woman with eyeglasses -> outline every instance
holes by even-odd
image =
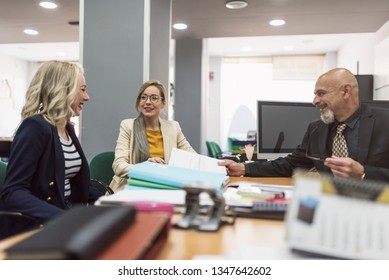
[[[110,187],[116,192],[123,189],[128,179],[128,172],[133,164],[145,161],[149,161],[164,164],[168,163],[172,149],[176,148],[192,152],[196,152],[195,151],[185,137],[178,122],[166,120],[160,117],[161,112],[166,104],[166,91],[163,85],[158,80],[149,80],[142,85],[139,91],[136,101],[136,108],[140,115],[135,119],[126,119],[121,122],[120,126],[120,130],[115,150],[115,159],[113,163],[113,170],[115,174],[111,183]]]

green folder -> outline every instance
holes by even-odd
[[[169,185],[158,183],[141,180],[132,178],[131,177],[128,181],[128,185],[132,186],[136,186],[140,187],[158,189],[164,189],[173,190],[182,189],[179,187],[177,187]]]

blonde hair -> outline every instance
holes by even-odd
[[[76,97],[79,78],[82,73],[83,75],[83,69],[80,65],[76,63],[56,61],[48,61],[42,64],[34,76],[27,90],[25,98],[25,104],[22,109],[21,116],[23,120],[33,115],[40,114],[44,117],[46,121],[55,126],[61,123],[66,122],[69,117],[74,115],[74,112],[71,106]]]

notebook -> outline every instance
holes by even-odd
[[[6,250],[7,259],[93,259],[103,250],[116,238],[122,234],[134,220],[136,213],[135,207],[129,206],[119,206],[100,207],[92,206],[86,207],[78,206],[67,211],[42,230]]]

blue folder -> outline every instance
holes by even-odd
[[[175,187],[181,187],[184,185],[194,185],[212,188],[216,190],[222,190],[229,177],[224,174],[214,172],[202,171],[186,168],[172,166],[145,161],[141,163],[135,164],[128,173],[130,178],[168,185]]]

